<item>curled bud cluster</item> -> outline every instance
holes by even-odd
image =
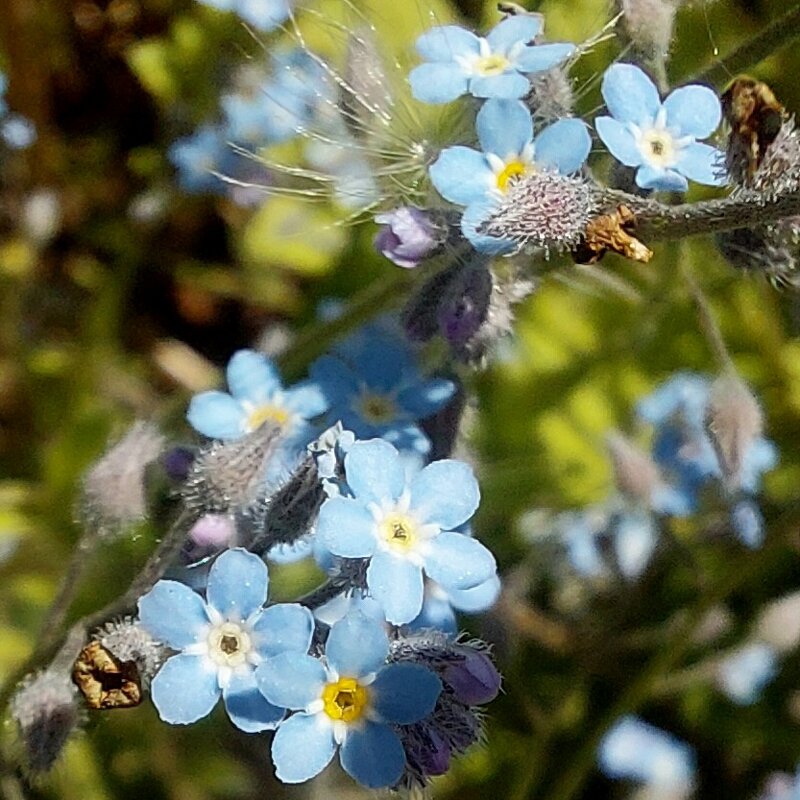
[[[29,677],[19,688],[10,703],[11,714],[17,725],[24,752],[24,765],[33,773],[43,773],[51,768],[62,751],[68,739],[80,722],[80,716],[76,690],[66,674],[52,668]]]

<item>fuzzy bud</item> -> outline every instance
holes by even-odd
[[[756,624],[755,634],[757,639],[771,645],[777,652],[789,652],[795,649],[800,641],[800,592],[794,592],[776,600],[764,607],[760,614]]]
[[[71,733],[78,727],[80,716],[76,690],[67,676],[51,668],[28,678],[19,688],[10,702],[11,715],[17,724],[25,756],[25,766],[33,773],[46,772],[51,768],[62,751]]]
[[[549,70],[530,75],[531,88],[525,100],[536,122],[540,124],[547,124],[572,115],[575,101],[571,80],[566,69],[560,65]]]
[[[145,482],[145,469],[163,452],[164,438],[152,424],[139,421],[87,471],[83,481],[83,497],[84,513],[90,524],[94,525],[101,535],[114,535],[130,524],[143,520],[147,514],[147,502]]]
[[[183,498],[187,507],[201,513],[222,513],[233,512],[251,506],[263,494],[265,470],[268,462],[278,451],[280,440],[280,428],[266,423],[255,431],[239,439],[228,442],[214,442],[197,455],[182,491]]]
[[[718,234],[715,238],[718,247],[725,258],[733,267],[742,271],[763,274],[776,289],[788,286],[797,286],[800,282],[795,254],[797,233],[800,228],[794,221],[785,220],[775,225],[736,229]]]
[[[483,705],[493,700],[499,692],[501,684],[501,676],[485,651],[475,650],[468,650],[463,653],[463,661],[451,664],[443,670],[443,679],[452,689],[458,700],[466,705]]]
[[[612,432],[607,438],[607,445],[613,467],[616,484],[620,491],[637,501],[649,506],[653,495],[661,484],[661,476],[658,468],[649,455],[634,445],[631,441],[621,434]]]
[[[138,621],[130,617],[126,617],[119,620],[108,622],[94,637],[120,662],[135,662],[139,675],[144,685],[147,686],[168,656],[169,650],[153,638]]]
[[[487,317],[493,288],[493,277],[487,262],[480,259],[467,263],[453,278],[448,284],[440,300],[437,316],[440,332],[454,350],[462,350],[476,336]]]
[[[436,250],[441,240],[440,232],[427,213],[411,206],[404,206],[375,216],[375,221],[383,226],[374,238],[374,246],[377,251],[398,266],[409,269],[416,267]]]
[[[717,454],[724,479],[729,488],[734,489],[738,488],[744,463],[748,450],[755,440],[761,436],[763,428],[763,418],[758,402],[743,382],[736,375],[725,375],[720,377],[712,384],[706,411],[706,427]]]
[[[578,177],[571,177],[548,171],[539,171],[523,177],[515,182],[489,216],[477,229],[480,234],[511,241],[522,247],[532,246],[560,252],[573,248],[579,243],[589,222],[598,209],[595,193],[587,182]]]
[[[258,502],[241,515],[240,523],[245,541],[249,541],[249,548],[258,553],[263,553],[278,544],[291,544],[308,534],[317,517],[321,504],[327,497],[313,457],[309,455],[297,468],[287,482],[267,499]]]
[[[626,31],[635,49],[643,56],[650,59],[663,59],[668,54],[673,34],[673,28],[676,9],[675,4],[669,0],[620,0],[620,6]]]

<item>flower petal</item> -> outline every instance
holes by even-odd
[[[303,713],[297,713],[288,718],[279,726],[272,743],[272,757],[278,778],[285,783],[300,783],[312,778],[321,772],[331,761],[336,751],[332,726],[326,723],[321,714],[310,715]]]
[[[483,198],[494,185],[495,177],[483,154],[468,147],[456,146],[445,148],[429,168],[429,176],[435,188],[445,199],[459,205],[468,205]]]
[[[357,498],[365,503],[374,502],[397,501],[405,487],[405,475],[402,462],[396,449],[391,445],[379,439],[373,439],[366,441],[356,441],[345,456],[345,470],[347,482]]]
[[[487,580],[472,588],[463,590],[452,589],[448,591],[450,602],[455,609],[467,613],[479,613],[487,610],[493,606],[499,595],[501,587],[500,578],[496,574]]]
[[[452,530],[468,520],[473,515],[479,504],[480,494],[478,484],[471,467],[464,462],[448,459],[432,462],[412,478],[410,486],[411,500],[410,507],[421,522],[435,524],[444,530]]]
[[[350,730],[341,749],[340,758],[343,769],[361,785],[371,788],[393,787],[401,779],[406,763],[405,753],[398,735],[387,725],[367,721],[360,729]]]
[[[415,45],[417,51],[425,60],[443,62],[453,61],[457,55],[478,55],[480,51],[480,41],[475,34],[461,27],[453,25],[435,27],[425,32],[417,38]]]
[[[266,403],[276,391],[282,389],[282,383],[276,367],[273,362],[263,354],[253,350],[245,349],[236,352],[231,358],[227,366],[226,375],[228,385],[231,395],[239,400],[247,400],[257,405]]]
[[[287,389],[284,394],[284,407],[300,415],[305,419],[311,419],[325,412],[328,408],[328,402],[322,389],[315,381],[303,381]]]
[[[526,77],[517,72],[507,72],[499,75],[481,76],[474,76],[469,81],[469,90],[472,95],[479,98],[491,98],[511,100],[521,98],[530,90],[530,83]]]
[[[254,645],[258,653],[265,658],[273,657],[283,652],[293,652],[304,654],[308,651],[313,636],[314,624],[313,614],[302,605],[286,603],[273,605],[263,610],[252,623]]]
[[[270,703],[259,690],[256,682],[254,670],[243,672],[234,671],[229,682],[223,691],[223,698],[227,713],[233,724],[240,729],[249,733],[255,733],[267,730],[274,730],[285,714],[285,710]]]
[[[398,403],[403,409],[416,419],[423,419],[433,414],[445,405],[454,396],[456,389],[456,385],[453,381],[446,379],[430,379],[420,384],[416,384],[398,395]]]
[[[510,48],[519,43],[528,44],[542,31],[543,19],[541,15],[525,14],[509,16],[494,27],[485,37],[493,52],[507,53]]]
[[[523,102],[516,100],[489,99],[478,112],[476,120],[476,127],[481,147],[484,152],[496,154],[505,161],[518,158],[527,144],[533,140],[533,126],[530,112]]]
[[[646,164],[639,167],[636,174],[635,179],[638,186],[645,189],[650,189],[666,191],[686,191],[688,188],[688,182],[685,177],[674,170],[670,169],[657,169]]]
[[[658,90],[649,77],[638,67],[631,64],[618,63],[610,66],[604,74],[601,90],[608,109],[612,116],[621,122],[632,122],[642,126],[649,125],[655,118],[661,106]]]
[[[490,255],[502,255],[510,253],[517,249],[517,244],[512,240],[488,235],[479,231],[488,220],[497,207],[497,202],[493,198],[488,200],[475,202],[469,205],[461,217],[461,229],[463,234],[478,252]]]
[[[331,628],[327,641],[325,651],[329,665],[341,676],[357,678],[377,671],[384,665],[389,649],[389,641],[382,625],[359,611],[351,611]]]
[[[643,161],[643,156],[637,144],[635,138],[629,129],[627,124],[620,122],[609,116],[602,116],[595,119],[595,127],[601,139],[613,156],[622,163],[628,166],[639,166]]]
[[[262,662],[255,671],[256,682],[260,692],[275,706],[291,709],[303,709],[319,697],[326,682],[326,671],[318,660],[305,654],[285,652]]]
[[[408,452],[426,455],[430,452],[431,443],[428,437],[416,424],[410,423],[406,424],[396,424],[389,427],[385,427],[380,431],[382,438],[396,447],[402,453]]]
[[[699,139],[705,138],[715,131],[720,124],[722,111],[720,101],[714,91],[706,86],[696,85],[689,85],[674,90],[664,101],[663,105],[667,112],[666,123],[669,128],[676,128],[679,136],[692,136]]]
[[[427,668],[419,664],[407,663],[394,663],[382,669],[371,686],[373,704],[383,721],[400,724],[411,724],[417,722],[427,716],[433,711],[442,689],[442,684],[439,678]]]
[[[681,149],[679,160],[675,166],[676,170],[692,181],[706,185],[717,186],[724,185],[727,181],[724,163],[724,156],[721,151],[711,145],[695,142]]]
[[[183,583],[170,580],[159,580],[153,588],[138,601],[138,610],[141,623],[154,638],[174,649],[181,650],[196,642],[205,635],[210,624],[206,609],[206,604],[200,596]]]
[[[238,439],[246,433],[246,415],[239,402],[228,394],[218,391],[206,391],[192,397],[186,416],[191,426],[200,433],[211,438],[222,439]]]
[[[240,622],[245,620],[262,606],[267,598],[269,578],[267,565],[257,556],[241,548],[235,548],[222,553],[214,562],[210,570],[206,594],[208,604],[222,615],[227,621]]]
[[[585,125],[581,120],[574,119],[561,119],[545,128],[535,139],[535,161],[537,166],[554,169],[563,174],[569,174],[578,170],[585,162],[591,148],[591,138]]]
[[[515,60],[515,67],[520,71],[526,73],[534,73],[550,69],[564,61],[574,54],[576,50],[575,45],[568,43],[551,43],[525,47]]]
[[[335,555],[346,558],[365,558],[373,554],[376,546],[375,519],[365,506],[362,500],[343,497],[333,497],[326,500],[320,509],[317,525],[317,535],[323,547]]]
[[[468,89],[469,79],[460,66],[454,63],[424,63],[412,69],[408,77],[413,97],[422,102],[434,104],[441,104],[449,102],[466,93]]]
[[[331,356],[322,356],[310,366],[309,373],[312,379],[319,385],[329,404],[334,405],[347,401],[358,392],[359,388],[357,377],[351,368],[338,358]]]
[[[397,625],[404,624],[414,619],[419,613],[422,607],[423,595],[423,583],[422,570],[408,561],[393,556],[385,552],[378,552],[372,558],[367,571],[367,583],[370,593],[381,605],[384,609],[387,621]]]
[[[444,531],[429,542],[429,551],[425,560],[425,573],[447,590],[454,589],[462,590],[475,587],[492,577],[496,571],[495,559],[489,550],[477,540],[454,532]]]
[[[221,694],[218,683],[217,672],[204,657],[184,654],[179,654],[168,659],[153,679],[151,686],[151,697],[161,719],[171,724],[190,724],[208,715],[216,704]]]

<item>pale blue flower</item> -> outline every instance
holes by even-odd
[[[422,609],[415,619],[408,623],[408,629],[419,630],[434,628],[455,636],[459,629],[456,612],[471,614],[481,613],[491,608],[499,596],[501,588],[500,578],[496,574],[477,586],[463,590],[452,589],[448,590],[427,578],[424,583],[424,595]]]
[[[278,779],[286,783],[300,783],[314,777],[328,765],[338,749],[342,768],[362,785],[371,788],[392,787],[401,779],[406,765],[405,753],[399,736],[391,726],[412,724],[426,717],[433,711],[442,688],[440,679],[423,666],[411,663],[385,664],[389,649],[389,640],[381,624],[355,611],[331,627],[323,657],[319,659],[296,652],[283,654],[264,662],[256,672],[259,689],[271,704],[297,711],[281,724],[273,740],[272,755]]]
[[[530,15],[511,16],[501,22],[484,38],[457,26],[434,27],[417,38],[416,49],[425,61],[410,72],[409,79],[414,97],[424,102],[435,103],[448,102],[468,92],[477,97],[512,99],[523,97],[531,88],[527,75],[549,69],[565,60],[575,52],[574,45],[561,43],[533,45],[533,41],[542,31],[542,17]]]
[[[257,29],[265,32],[275,29],[288,19],[291,13],[292,5],[291,0],[201,0],[202,4],[224,11],[234,11],[247,23]]]
[[[216,173],[224,172],[226,163],[230,156],[230,149],[221,130],[215,126],[206,125],[199,128],[192,134],[177,140],[168,148],[168,159],[177,168],[178,183],[187,192],[220,192],[225,188],[223,183]]]
[[[591,147],[591,140],[585,125],[578,119],[562,119],[543,129],[534,140],[532,118],[529,110],[522,101],[493,99],[486,102],[477,115],[476,125],[481,151],[463,146],[446,147],[429,169],[430,178],[435,188],[444,198],[457,205],[466,206],[461,225],[464,234],[479,251],[490,253],[508,252],[514,247],[513,243],[480,233],[479,226],[490,214],[515,181],[535,170],[550,170],[563,174],[574,173],[584,164]]]
[[[759,699],[763,690],[778,674],[778,663],[777,654],[774,648],[763,642],[756,641],[746,644],[724,658],[717,667],[717,685],[737,705],[751,705]]]
[[[726,181],[723,176],[724,157],[715,147],[696,141],[708,137],[715,131],[721,121],[721,106],[717,95],[709,88],[698,85],[684,86],[673,91],[662,103],[656,86],[640,68],[630,64],[617,63],[607,69],[603,78],[602,93],[611,116],[600,116],[594,121],[598,134],[613,156],[625,165],[637,168],[636,184],[645,189],[684,191],[688,188],[688,180],[714,186],[723,185]]]
[[[253,350],[240,350],[233,355],[228,364],[226,374],[230,392],[208,391],[193,396],[186,416],[193,428],[207,437],[224,440],[234,440],[254,431],[266,423],[278,426],[285,438],[304,438],[310,431],[307,421],[320,415],[326,410],[327,404],[318,386],[309,380],[284,389],[275,364],[266,356]]]
[[[317,531],[321,544],[334,555],[344,558],[370,558],[366,576],[369,592],[384,608],[387,620],[394,624],[408,623],[421,612],[423,600],[423,575],[449,590],[472,589],[495,575],[496,567],[492,554],[476,540],[454,531],[473,516],[479,501],[479,489],[471,468],[462,462],[447,460],[432,462],[408,480],[403,461],[395,448],[385,441],[375,440],[354,443],[345,457],[346,480],[353,496],[328,498],[320,509]]]
[[[635,781],[655,790],[659,790],[675,798],[688,795],[694,783],[695,769],[694,753],[688,745],[666,732],[648,724],[633,716],[625,716],[618,720],[604,736],[599,746],[598,757],[601,770],[610,778]]]
[[[360,438],[382,437],[400,449],[426,453],[430,451],[431,443],[417,423],[438,411],[455,394],[455,384],[448,379],[423,377],[417,367],[412,349],[401,335],[371,324],[337,348],[335,356],[324,356],[311,365],[309,372],[320,388],[329,406],[328,418],[331,422],[338,421]]]
[[[310,645],[314,627],[313,617],[308,609],[296,604],[280,604],[264,609],[268,591],[268,569],[260,558],[242,549],[232,549],[218,556],[209,572],[205,600],[185,584],[162,579],[138,603],[140,622],[153,637],[179,652],[167,660],[152,681],[151,696],[162,720],[172,724],[188,724],[207,716],[222,696],[230,720],[243,731],[252,732],[274,729],[284,714],[284,708],[267,702],[256,686],[255,668],[265,659],[283,653],[306,653]]]

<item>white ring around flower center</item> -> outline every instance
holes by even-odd
[[[220,667],[236,668],[252,660],[254,654],[252,641],[250,633],[243,625],[232,622],[224,622],[211,627],[207,637],[208,655],[212,662]]]

